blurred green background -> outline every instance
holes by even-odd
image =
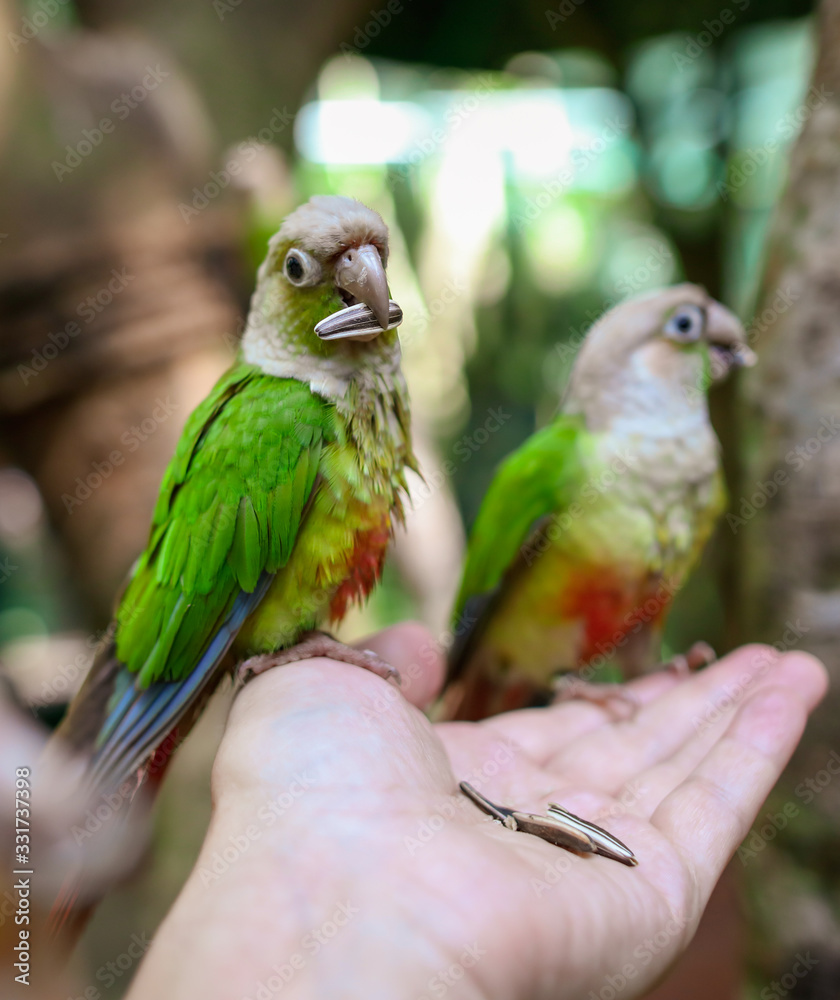
[[[469,0],[286,3],[263,0],[6,3],[0,9],[6,43],[0,79],[0,654],[23,699],[52,723],[81,677],[92,637],[106,625],[110,598],[143,540],[157,484],[182,422],[234,350],[256,266],[286,210],[315,192],[352,194],[379,209],[393,230],[392,292],[406,311],[401,334],[427,484],[414,482],[414,510],[380,592],[347,626],[353,635],[413,615],[444,637],[464,536],[499,460],[555,412],[576,347],[594,317],[627,296],[683,279],[703,284],[761,334],[756,302],[770,217],[785,185],[790,148],[821,97],[808,89],[815,48],[812,4],[790,0],[690,0],[677,6],[661,1],[574,0],[479,3]],[[837,791],[831,788],[812,805],[797,799],[801,816],[734,876],[747,923],[727,912],[720,962],[736,969],[730,993],[696,994],[766,998],[772,978],[786,971],[798,946],[824,949],[822,970],[792,988],[791,996],[839,996],[830,944],[838,926]],[[130,973],[98,975],[136,930],[152,933],[194,859],[209,812],[207,773],[226,708],[222,700],[178,759],[158,817],[158,851],[139,882],[105,904],[86,937],[77,977],[110,999],[122,995]],[[673,610],[666,642],[675,651],[702,637],[721,651],[746,638],[736,596],[742,552],[724,529]],[[731,483],[738,483],[748,448],[738,384],[714,390],[712,404]],[[173,421],[126,439],[160,392],[173,393]],[[107,288],[112,268],[131,277],[86,318],[80,305]],[[90,475],[120,440],[124,460],[97,483]],[[77,318],[81,330],[49,350],[47,337]],[[779,791],[780,809],[808,767]]]

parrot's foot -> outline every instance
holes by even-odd
[[[707,642],[697,641],[683,654],[677,654],[663,664],[662,668],[671,671],[679,677],[686,677],[692,672],[715,662],[717,658],[715,651]]]
[[[237,682],[242,685],[254,677],[276,667],[316,657],[325,657],[365,669],[388,681],[392,681],[400,686],[400,673],[371,650],[359,650],[338,641],[326,633],[313,631],[305,634],[296,645],[273,653],[256,655],[241,663],[237,671]]]
[[[599,706],[609,713],[617,721],[627,721],[635,716],[639,708],[638,700],[620,684],[598,684],[587,682],[576,676],[564,675],[553,682],[554,697],[553,702],[558,703],[573,700],[583,700]]]

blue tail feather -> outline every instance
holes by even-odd
[[[92,760],[90,775],[92,782],[98,785],[117,785],[133,773],[176,726],[179,720],[216,674],[216,670],[245,621],[263,599],[273,579],[273,574],[263,572],[252,593],[240,592],[226,617],[213,636],[195,667],[185,680],[157,682],[144,689],[137,687],[136,675],[131,675],[132,683],[126,691],[120,691],[102,729],[102,737]]]

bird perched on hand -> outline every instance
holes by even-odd
[[[315,629],[320,622],[340,620],[351,603],[365,599],[379,577],[394,522],[401,518],[406,467],[415,467],[410,440],[408,401],[396,331],[403,313],[390,298],[386,276],[389,232],[379,214],[346,196],[315,197],[287,217],[273,238],[259,274],[238,359],[189,419],[162,484],[147,547],[136,564],[117,609],[110,642],[98,656],[56,739],[85,760],[86,787],[106,793],[130,782],[130,799],[141,786],[155,784],[176,743],[188,732],[219,680],[240,661],[242,676],[308,656],[329,655],[390,676],[396,672],[373,655],[349,649]],[[72,885],[58,909],[58,921],[73,909],[78,885]]]
[[[546,693],[555,674],[615,661],[629,677],[655,666],[663,623],[673,597],[698,558],[726,501],[718,443],[709,419],[705,389],[736,365],[751,365],[755,360],[739,320],[698,286],[683,284],[630,299],[607,312],[589,331],[576,358],[559,416],[504,461],[490,486],[474,524],[455,610],[455,638],[449,656],[449,681],[443,709],[450,718],[476,719],[530,703],[538,692]]]

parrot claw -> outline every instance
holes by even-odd
[[[554,704],[572,700],[583,700],[599,706],[609,713],[617,721],[627,721],[634,718],[639,708],[639,701],[620,684],[600,684],[590,683],[574,676],[563,675],[554,682]]]
[[[361,650],[345,645],[326,633],[313,631],[305,634],[297,644],[274,653],[256,655],[241,663],[236,672],[238,684],[243,685],[256,676],[276,667],[316,657],[324,657],[366,669],[387,681],[402,685],[399,672],[371,650]]]
[[[707,666],[714,662],[717,658],[715,651],[707,642],[697,641],[683,654],[676,654],[661,666],[665,669],[671,671],[679,677],[686,677],[692,672]]]
[[[639,864],[631,850],[619,840],[601,828],[580,818],[555,804],[549,804],[547,816],[522,812],[493,804],[483,796],[467,782],[460,782],[459,788],[478,808],[510,830],[529,833],[559,847],[585,854],[597,854],[631,867]]]

